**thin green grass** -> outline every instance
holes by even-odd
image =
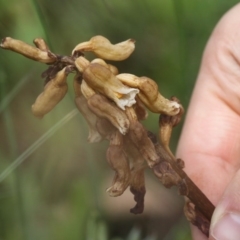
[[[76,109],[75,109],[71,111],[64,117],[52,127],[38,139],[30,146],[18,157],[0,174],[0,182],[1,182],[8,176],[21,164],[35,151],[53,135],[56,131],[60,129],[74,117],[78,114],[78,110]]]

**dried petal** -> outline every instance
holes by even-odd
[[[124,153],[123,148],[123,138],[121,134],[117,131],[116,131],[112,134],[111,138],[110,145],[107,151],[107,159],[112,169],[116,172],[114,177],[113,184],[110,188],[107,189],[108,194],[113,197],[120,196],[125,190],[128,187],[130,179],[130,170],[129,165]]]
[[[144,208],[144,198],[146,191],[145,186],[144,169],[136,169],[135,171],[134,167],[131,172],[131,177],[130,190],[134,196],[134,201],[135,199],[136,203],[135,207],[130,210],[130,212],[136,214],[140,214],[143,212]]]
[[[130,126],[128,135],[133,143],[139,150],[139,151],[143,157],[147,162],[150,168],[152,168],[159,160],[159,158],[155,150],[155,148],[152,142],[149,138],[146,131],[141,123],[137,121],[137,117],[135,112],[133,108],[126,108],[126,114],[130,122]]]
[[[119,74],[118,68],[115,66],[111,64],[108,64],[108,67],[111,72],[115,75]]]
[[[32,111],[35,116],[39,118],[41,118],[46,114],[52,110],[63,98],[67,92],[68,88],[67,81],[66,83],[67,75],[72,71],[72,67],[68,66],[59,71],[56,76],[52,79],[45,85],[44,90],[37,98],[35,102],[32,106]]]
[[[86,120],[88,124],[89,130],[88,140],[90,143],[102,141],[102,137],[99,133],[96,128],[96,125],[98,118],[89,108],[87,104],[87,100],[86,99],[83,95],[81,91],[81,86],[79,82],[80,82],[78,78],[80,77],[81,79],[81,76],[77,74],[74,79],[75,100],[75,104]]]
[[[151,111],[155,113],[163,113],[167,115],[173,116],[179,113],[180,109],[180,104],[174,101],[169,100],[163,97],[158,91],[158,86],[155,81],[149,78],[145,77],[138,77],[134,75],[123,73],[125,74],[120,74],[116,76],[120,81],[128,86],[132,87],[136,87],[141,91],[138,95],[141,100],[147,108]]]
[[[141,121],[147,119],[148,115],[148,111],[146,109],[144,105],[138,96],[136,98],[136,103],[137,104],[133,105],[133,107],[136,113],[138,120]]]
[[[96,55],[101,58],[108,60],[119,61],[124,60],[129,57],[134,50],[135,48],[135,40],[131,39],[129,39],[125,41],[114,45],[106,38],[102,36],[96,36],[92,38],[91,37],[90,41],[81,43],[76,46],[73,51],[72,53],[73,55],[75,51],[91,51]]]
[[[5,49],[8,49],[21,54],[33,60],[45,63],[52,63],[56,61],[57,59],[57,57],[56,56],[45,51],[43,51],[38,48],[34,47],[19,40],[14,39],[9,37],[3,38],[0,44],[0,48],[1,47]]]
[[[118,129],[121,134],[125,135],[127,132],[129,128],[129,121],[125,113],[120,109],[113,103],[108,100],[107,98],[102,95],[98,94],[94,94],[93,96],[88,99],[88,105],[89,107],[97,116],[108,119],[112,124],[114,126]]]
[[[145,187],[144,170],[146,168],[146,164],[144,159],[142,155],[139,150],[128,137],[128,135],[124,137],[124,151],[127,156],[128,160],[130,160],[133,167],[131,169],[131,173],[130,190],[134,196],[134,201],[135,199],[136,203],[135,207],[130,210],[131,213],[138,214],[142,213],[144,209],[144,198],[146,191]]]
[[[126,105],[127,106],[131,106],[136,103],[135,97],[139,90],[134,88],[130,88],[122,84],[109,69],[99,64],[95,63],[91,63],[85,70],[83,73],[83,77],[89,86],[113,100],[121,109],[125,110]]]
[[[81,91],[85,98],[88,99],[94,95],[95,94],[97,93],[83,80],[82,79],[81,87]]]

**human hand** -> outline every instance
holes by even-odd
[[[178,147],[177,157],[185,160],[187,174],[206,195],[216,207],[211,223],[210,235],[210,239],[225,240],[235,240],[240,239],[240,4],[238,4],[226,14],[225,14],[216,27],[211,36],[204,53],[201,67],[188,111],[185,123]],[[207,239],[195,226],[192,230],[194,240]]]

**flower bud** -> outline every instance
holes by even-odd
[[[115,102],[118,106],[120,108],[124,110],[126,106],[131,106],[136,103],[135,97],[139,90],[134,88],[130,88],[122,84],[109,69],[99,64],[95,63],[91,63],[85,70],[83,73],[83,77],[84,79],[90,87],[106,96]]]
[[[67,75],[72,71],[72,67],[69,66],[64,68],[56,74],[56,76],[52,79],[45,85],[44,90],[37,98],[35,102],[32,106],[32,111],[35,116],[39,118],[41,118],[46,114],[52,110],[63,98],[67,92],[68,88],[67,81],[66,83]]]
[[[152,112],[157,113],[163,113],[167,115],[173,116],[179,113],[180,109],[180,104],[174,101],[169,100],[163,97],[158,91],[158,86],[155,81],[147,77],[138,77],[134,75],[123,73],[125,74],[120,74],[116,76],[120,81],[130,87],[135,87],[137,88],[141,91],[138,95],[141,100],[146,107]]]
[[[46,51],[42,51],[41,49],[37,48],[34,47],[23,42],[19,40],[14,39],[9,37],[3,38],[0,44],[0,48],[1,47],[5,49],[8,49],[21,54],[28,58],[32,59],[33,60],[45,63],[52,63],[56,61],[57,59],[57,57],[53,54]]]
[[[78,109],[86,120],[89,128],[88,142],[92,143],[101,141],[102,139],[101,135],[99,133],[96,128],[96,124],[98,120],[98,118],[89,108],[87,104],[87,100],[86,99],[83,95],[81,91],[81,88],[80,81],[77,79],[82,76],[77,74],[74,79],[75,100],[75,103]]]
[[[114,45],[106,38],[102,36],[96,36],[92,38],[91,37],[90,41],[81,43],[76,46],[73,51],[72,53],[73,55],[75,51],[91,51],[96,55],[101,58],[107,60],[119,61],[124,60],[129,57],[134,50],[135,48],[135,40],[131,39],[124,41]]]

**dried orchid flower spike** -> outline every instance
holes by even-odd
[[[57,56],[53,54],[46,51],[42,51],[41,49],[34,47],[19,40],[14,39],[9,37],[7,37],[1,40],[0,47],[1,47],[5,49],[11,50],[20,54],[24,55],[24,56],[33,60],[38,61],[44,63],[55,63],[53,62],[57,61]]]
[[[138,95],[141,100],[146,107],[152,112],[157,113],[163,113],[167,115],[173,116],[179,113],[180,109],[180,105],[177,102],[169,100],[162,96],[159,92],[157,83],[153,80],[147,77],[138,77],[132,74],[123,73],[116,76],[122,83],[130,87],[134,87],[139,89],[141,91]]]
[[[104,37],[99,35],[99,36],[92,37],[88,42],[84,42],[79,44],[73,49],[72,53],[73,55],[75,51],[91,51],[97,56],[103,59],[108,60],[119,61],[124,60],[129,57],[134,50],[135,48],[135,40],[131,39],[124,41],[114,45],[106,38]]]
[[[125,110],[126,105],[127,106],[129,107],[136,103],[135,97],[139,92],[139,90],[135,88],[131,88],[121,83],[111,71],[107,68],[97,63],[92,63],[84,70],[83,74],[83,78],[87,83],[88,85],[97,91],[106,96],[112,100],[117,104],[117,106],[123,110]]]
[[[170,116],[163,114],[160,115],[159,120],[159,138],[163,146],[167,152],[171,155],[174,160],[175,158],[175,157],[169,147],[170,137],[171,139],[172,130],[180,121],[184,111],[184,110],[181,104],[180,106],[180,110],[178,114],[174,116]],[[176,102],[180,104],[180,102],[176,97],[172,97],[171,100]]]
[[[66,95],[68,88],[67,82],[66,82],[68,74],[73,70],[73,66],[67,66],[57,73],[56,76],[52,79],[45,85],[44,90],[37,98],[35,102],[32,106],[32,111],[35,116],[39,118],[41,118],[46,114],[52,110],[63,98]]]
[[[130,177],[130,169],[129,164],[125,156],[125,154],[123,150],[123,136],[119,131],[115,130],[112,134],[110,138],[110,144],[108,149],[107,150],[107,159],[112,169],[116,172],[114,178],[113,183],[111,187],[107,189],[108,194],[113,197],[120,196],[125,190],[129,185]]]
[[[87,104],[87,100],[83,95],[81,91],[81,81],[82,79],[80,74],[76,74],[74,78],[74,83],[75,99],[75,103],[78,109],[86,120],[89,128],[88,142],[92,143],[101,141],[102,140],[102,136],[100,134],[97,130],[96,126],[98,119],[98,118],[89,108]]]

